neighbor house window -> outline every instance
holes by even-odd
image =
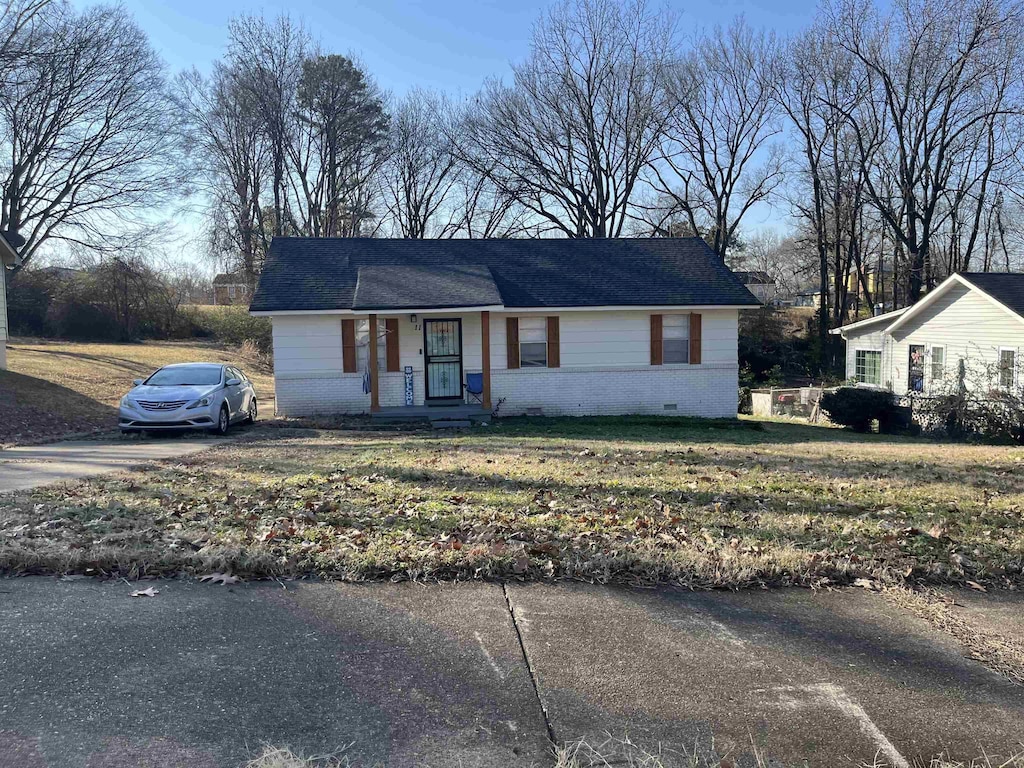
[[[1003,348],[999,350],[999,361],[998,368],[999,386],[1004,389],[1010,389],[1015,385],[1016,375],[1016,349],[1011,349]]]
[[[882,355],[881,351],[875,350],[856,350],[855,355],[855,380],[859,383],[869,384],[877,386],[881,386],[881,359]]]
[[[232,285],[229,285],[227,291],[228,289],[228,295],[230,299],[236,299],[236,286]]]
[[[932,382],[942,382],[945,372],[945,346],[932,346],[930,350],[930,378]]]
[[[662,321],[663,364],[685,364],[689,362],[689,338],[690,318],[689,314],[665,314]]]
[[[369,343],[368,334],[369,323],[368,319],[356,320],[356,337],[357,365],[360,372],[367,370],[369,366],[368,347]],[[377,319],[378,330],[377,335],[377,348],[378,370],[384,372],[387,368],[386,343],[386,328],[384,319]]]
[[[519,325],[520,367],[546,367],[548,363],[547,334],[547,317],[520,317]]]

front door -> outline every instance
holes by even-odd
[[[908,365],[908,391],[912,393],[919,392],[923,392],[924,386],[925,345],[918,345],[912,344],[909,346]]]
[[[430,400],[462,400],[462,352],[461,319],[438,320],[424,320],[424,343],[426,398]]]

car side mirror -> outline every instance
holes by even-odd
[[[143,380],[144,379],[134,379],[133,382],[133,386],[138,386],[142,384]]]
[[[241,380],[237,378],[232,378],[225,381],[225,386],[229,387],[233,387],[241,385]]]

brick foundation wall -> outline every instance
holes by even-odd
[[[538,408],[543,415],[622,415],[627,414],[686,415],[706,417],[733,417],[737,414],[738,367],[722,364],[688,366],[653,366],[640,368],[534,369],[503,370],[492,373],[492,399],[495,406],[500,398],[505,398],[499,409],[499,415],[519,415]]]
[[[504,398],[498,415],[521,415],[538,408],[543,415],[622,415],[626,414],[687,415],[706,417],[733,417],[737,411],[738,368],[725,364],[707,364],[691,366],[655,366],[639,368],[577,368],[500,370],[492,372],[492,405]],[[289,376],[278,374],[276,381],[277,413],[288,416],[327,414],[360,414],[369,412],[369,396],[362,391],[362,374],[348,374]],[[381,374],[380,400],[383,407],[404,405],[404,375],[400,373]],[[416,380],[417,395],[422,398],[422,374]]]

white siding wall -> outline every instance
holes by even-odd
[[[933,304],[891,335],[887,350],[888,361],[883,360],[883,369],[892,383],[892,390],[902,395],[908,391],[909,348],[911,344],[923,344],[930,355],[930,345],[946,345],[946,371],[949,376],[955,375],[959,359],[967,360],[969,370],[973,367],[997,364],[999,347],[1016,348],[1018,362],[1024,350],[1024,321],[992,303],[985,295],[956,283]],[[930,386],[930,359],[926,359],[925,372],[926,393]]]
[[[862,330],[858,329],[854,331],[847,332],[846,349],[846,379],[854,379],[856,371],[856,354],[857,350],[883,351],[882,362],[882,378],[881,385],[886,387],[886,359],[884,351],[884,329],[888,326],[883,322],[875,326],[869,326]]]
[[[342,373],[342,345],[340,320],[337,316],[319,315],[279,316],[273,318],[273,335],[276,407],[278,413],[288,415],[305,415],[323,413],[357,413],[366,410],[364,403],[369,401],[362,391],[362,375],[357,373]]]
[[[926,346],[925,392],[938,390],[931,380],[930,354],[932,345],[946,346],[946,376],[954,376],[960,359],[968,360],[968,369],[997,365],[999,347],[1009,347],[1017,350],[1018,360],[1024,355],[1024,322],[993,303],[981,293],[956,283],[929,307],[892,334],[868,328],[861,332],[847,331],[847,377],[854,376],[855,354],[856,349],[882,349],[882,385],[904,395],[908,390],[910,344],[920,344]]]
[[[506,319],[511,313],[491,313],[492,402],[504,397],[500,412],[506,416],[540,408],[544,414],[574,414],[675,413],[715,417],[735,415],[738,383],[737,344],[738,310],[704,310],[702,314],[702,364],[650,366],[650,312],[640,311],[584,311],[559,313],[561,366],[557,369],[534,368],[507,370]],[[341,315],[310,315],[273,317],[276,397],[278,412],[291,416],[324,413],[366,413],[370,397],[362,392],[362,373],[342,374]],[[418,316],[414,325],[408,316],[398,316],[400,365],[413,367],[415,405],[424,402],[423,337],[423,318],[462,318],[464,371],[481,371],[480,313],[457,314],[441,312]],[[404,405],[404,373],[381,373],[380,400],[382,407]]]

